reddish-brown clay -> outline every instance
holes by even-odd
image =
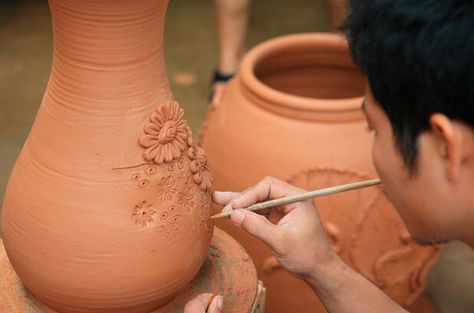
[[[275,176],[307,189],[315,189],[376,177],[370,156],[372,137],[366,130],[366,122],[361,111],[361,104],[364,91],[364,78],[352,63],[345,40],[336,34],[300,34],[274,39],[259,45],[245,56],[236,78],[227,85],[220,101],[215,102],[202,129],[202,143],[208,154],[209,165],[214,172],[216,190],[243,190],[268,175]],[[426,272],[437,255],[438,247],[420,247],[413,242],[396,212],[379,189],[374,187],[321,198],[316,203],[329,237],[335,249],[344,260],[384,290],[402,305],[406,306],[412,303],[424,289]],[[218,225],[238,239],[250,253],[267,288],[267,312],[307,312],[309,307],[323,309],[310,289],[302,282],[281,269],[268,248],[262,243],[239,230],[228,222],[220,221]]]
[[[183,111],[170,92],[163,59],[163,23],[168,0],[50,0],[54,34],[54,50],[52,72],[44,97],[30,134],[16,163],[8,185],[3,206],[2,224],[5,247],[12,265],[23,283],[42,304],[58,312],[150,312],[166,304],[192,280],[205,260],[213,228],[209,221],[211,178],[203,151],[194,144],[191,131],[183,116]]]
[[[185,305],[199,294],[206,292],[223,295],[225,312],[238,313],[253,313],[252,307],[256,304],[257,287],[258,283],[255,266],[244,249],[231,237],[219,229],[215,229],[207,257],[199,272],[185,290],[177,295],[169,304],[153,313],[182,313]],[[23,287],[5,254],[2,242],[0,239],[0,313],[49,313],[50,311],[40,306]]]

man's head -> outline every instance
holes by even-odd
[[[383,181],[386,193],[394,203],[413,235],[423,241],[437,241],[461,236],[454,227],[460,219],[465,219],[467,209],[474,210],[473,196],[467,197],[467,183],[474,183],[474,139],[473,135],[474,119],[474,1],[456,0],[351,0],[352,12],[346,23],[345,28],[355,61],[368,78],[365,107],[369,122],[375,131],[373,154],[374,162]]]

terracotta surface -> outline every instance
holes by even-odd
[[[209,165],[214,174],[216,190],[242,190],[256,183],[266,175],[275,176],[307,189],[315,189],[376,177],[371,160],[371,136],[366,130],[367,125],[360,108],[363,94],[364,78],[352,63],[345,40],[334,34],[300,34],[273,39],[254,48],[244,59],[236,78],[229,83],[220,101],[214,102],[202,131],[202,144],[208,154]],[[344,260],[384,290],[404,307],[409,305],[424,291],[426,274],[438,252],[438,247],[421,247],[413,242],[399,217],[379,188],[369,188],[321,198],[316,201],[323,222],[336,250]],[[309,307],[324,311],[312,291],[302,282],[281,269],[268,248],[262,243],[237,229],[226,220],[217,224],[239,240],[249,252],[267,289],[267,312],[306,312]]]
[[[114,0],[50,0],[54,36],[54,49],[52,71],[44,97],[31,131],[13,170],[5,195],[2,216],[3,239],[11,264],[24,284],[41,303],[59,312],[148,312],[162,307],[189,284],[205,260],[213,229],[209,217],[211,205],[210,190],[212,180],[203,150],[196,146],[182,109],[174,99],[169,88],[163,57],[162,36],[167,0],[118,1]]]
[[[223,231],[216,229],[212,240],[206,260],[200,271],[186,290],[182,292],[168,305],[158,312],[175,313],[182,312],[186,303],[197,295],[203,292],[210,292],[223,294],[226,312],[245,313],[254,312],[257,288],[262,288],[258,283],[255,268],[250,258],[243,248],[233,239]],[[0,312],[33,313],[49,312],[40,306],[24,287],[10,264],[0,239]]]

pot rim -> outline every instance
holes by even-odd
[[[305,118],[302,113],[327,113],[332,116],[331,120],[355,120],[364,119],[361,109],[361,103],[364,96],[344,98],[312,98],[286,93],[273,88],[265,84],[255,76],[255,70],[256,66],[266,59],[282,52],[301,51],[303,50],[325,52],[347,56],[349,52],[347,40],[341,35],[330,33],[302,33],[281,36],[264,42],[259,44],[246,54],[241,63],[237,78],[248,94],[252,94],[258,100],[255,102],[262,105],[271,111],[285,112],[297,118],[314,120],[315,118]],[[350,63],[344,64],[357,70],[349,56]],[[273,108],[268,107],[268,103],[273,103]],[[301,114],[295,114],[295,110],[301,112]],[[319,119],[324,119],[321,115]],[[338,117],[334,116],[336,112]],[[346,118],[342,117],[346,114]]]

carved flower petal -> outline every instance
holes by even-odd
[[[144,132],[149,135],[153,135],[157,136],[159,133],[162,127],[162,124],[151,123],[147,123],[144,128]]]
[[[155,159],[155,163],[160,164],[162,164],[164,161],[164,157],[165,157],[163,149],[163,145],[158,145],[157,152]]]
[[[193,175],[193,179],[195,183],[199,185],[200,183],[201,185],[202,179],[202,172],[198,171],[200,172],[198,172]]]
[[[193,133],[189,134],[186,140],[188,146],[190,147],[194,146],[194,139],[192,135],[192,134]]]
[[[161,125],[164,123],[164,118],[162,113],[157,109],[155,113],[151,116],[150,121],[151,123]]]
[[[186,144],[185,142],[181,142],[181,141],[176,140],[174,141],[173,142],[173,147],[174,145],[179,153],[178,157],[179,156],[180,156],[182,152],[184,152],[186,148]]]
[[[144,151],[143,153],[143,157],[146,161],[150,161],[154,159],[155,159],[156,156],[158,152],[157,152],[159,148],[159,145],[154,145],[156,146],[152,146]]]
[[[176,113],[176,117],[175,115],[176,120],[181,120],[184,124],[184,110],[181,108],[179,108]]]
[[[169,143],[172,145],[173,151],[179,153],[181,150],[179,146],[177,141],[175,140],[173,140],[173,141]],[[176,156],[179,157],[179,156],[180,155]]]
[[[143,147],[148,148],[158,144],[158,139],[156,136],[148,135],[144,135],[139,138],[139,144]]]
[[[187,138],[188,137],[187,132],[183,131],[185,130],[179,129],[178,129],[176,133],[176,138],[179,138],[181,141],[186,142]]]
[[[172,141],[173,146],[179,151],[180,151],[180,154],[186,150],[186,146],[185,142],[179,139],[175,138],[176,139]]]
[[[166,144],[166,146],[164,148],[164,155],[165,162],[171,162],[173,159],[174,154],[173,153],[173,146],[172,148],[171,144]]]
[[[190,147],[187,152],[188,157],[192,160],[195,160],[196,158],[195,154],[194,147]]]
[[[179,158],[181,155],[181,150],[175,145],[178,143],[173,142],[171,143],[170,144],[170,150],[171,150],[173,155],[173,159],[175,158]]]

